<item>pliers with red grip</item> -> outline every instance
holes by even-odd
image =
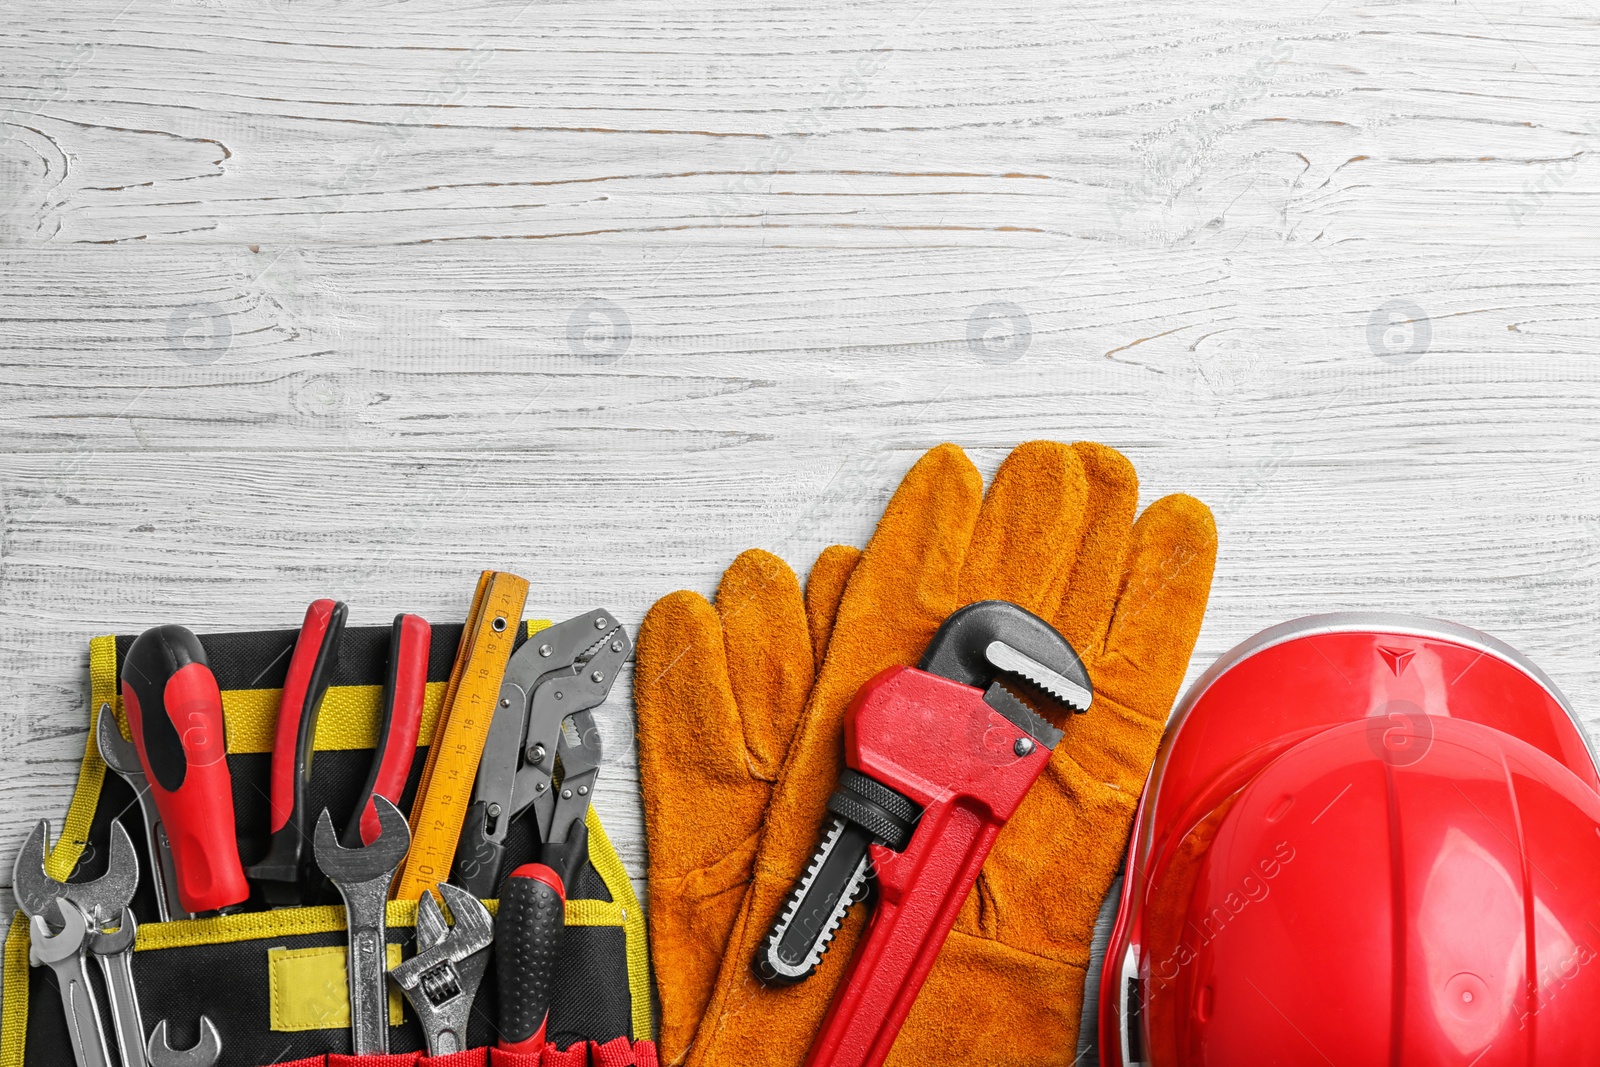
[[[276,908],[313,903],[321,890],[311,888],[311,831],[313,814],[308,803],[317,719],[337,666],[348,609],[343,602],[321,598],[309,605],[291,658],[280,703],[271,766],[271,840],[265,857],[247,869],[267,904]],[[388,677],[382,694],[380,736],[371,771],[345,836],[347,842],[369,843],[377,831],[373,794],[397,803],[405,786],[415,752],[426,681],[431,629],[419,616],[401,614],[394,619],[391,638]]]

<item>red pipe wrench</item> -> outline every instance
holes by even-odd
[[[805,1062],[808,1067],[876,1067],[883,1063],[997,835],[1046,765],[1062,735],[1010,690],[1084,713],[1093,699],[1090,680],[1076,652],[1049,624],[1011,603],[987,600],[953,613],[935,635],[917,668],[889,667],[862,686],[845,714],[847,768],[827,805],[832,816],[804,876],[789,895],[756,960],[757,975],[769,983],[801,981],[814,971],[850,904],[875,883],[877,905]]]

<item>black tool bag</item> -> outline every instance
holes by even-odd
[[[223,1040],[219,1067],[246,1067],[350,1050],[344,963],[344,911],[330,885],[323,905],[262,911],[255,899],[242,912],[214,918],[159,922],[139,804],[128,784],[101,760],[93,730],[100,706],[110,703],[126,736],[117,675],[132,637],[103,637],[90,641],[91,731],[75,794],[46,867],[53,876],[71,881],[94,879],[105,871],[111,820],[120,818],[136,844],[142,880],[132,905],[139,927],[132,967],[146,1031],[165,1018],[173,1048],[186,1048],[197,1039],[199,1016],[209,1016]],[[566,933],[556,974],[548,1034],[561,1049],[581,1041],[644,1040],[652,1037],[644,915],[626,873],[593,810],[588,815],[589,860],[567,892]],[[278,699],[298,631],[292,629],[200,637],[222,692],[239,851],[246,866],[265,853],[269,837],[269,773]],[[378,740],[379,706],[391,630],[386,627],[346,628],[334,677],[317,724],[309,810],[330,809],[336,826],[346,826],[364,786]],[[5,940],[4,1004],[0,1011],[0,1067],[72,1067],[73,1056],[53,972],[28,966],[29,923],[18,913]],[[434,626],[419,746],[400,809],[409,812],[463,627]],[[490,965],[476,999],[468,1038],[473,1047],[493,1044],[496,1011],[495,968]],[[398,1053],[424,1049],[423,1032],[391,982],[390,1049]],[[390,901],[388,917],[391,964],[413,953],[416,901]],[[535,858],[538,843],[531,818],[514,821],[507,845],[506,870]],[[531,621],[522,627],[517,644],[548,624]],[[113,1033],[100,991],[105,1034]]]

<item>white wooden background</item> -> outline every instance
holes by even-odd
[[[1086,2],[494,0],[0,3],[0,761],[0,861],[38,816],[61,817],[85,739],[86,639],[174,619],[202,630],[294,625],[313,596],[350,599],[356,624],[383,623],[398,609],[461,618],[480,567],[507,567],[532,579],[538,612],[559,617],[604,604],[635,625],[655,596],[682,585],[707,592],[740,548],[764,545],[803,566],[830,541],[863,543],[886,496],[920,450],[949,438],[991,471],[1012,443],[1035,437],[1102,439],[1136,461],[1147,498],[1186,489],[1213,504],[1223,537],[1215,593],[1191,674],[1258,628],[1307,612],[1370,606],[1439,615],[1491,631],[1527,652],[1600,722],[1600,321],[1599,8],[1590,2]],[[644,860],[627,700],[619,693],[604,715],[613,754],[596,802],[636,874]]]

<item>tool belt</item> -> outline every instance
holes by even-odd
[[[200,1015],[209,1016],[223,1036],[221,1067],[240,1067],[305,1059],[349,1049],[344,912],[331,885],[324,905],[242,912],[209,918],[159,922],[152,878],[142,877],[131,907],[139,922],[132,973],[147,1024],[166,1017],[174,1048],[194,1043]],[[595,1042],[595,1062],[631,1063],[620,1050],[652,1037],[645,918],[626,872],[593,810],[588,811],[588,859],[566,890],[565,935],[555,977],[547,1035],[557,1049]],[[266,852],[269,838],[269,771],[279,697],[298,630],[211,635],[201,639],[222,693],[239,851],[246,862]],[[344,630],[338,668],[316,725],[312,810],[329,809],[340,826],[351,817],[373,760],[390,627],[352,627]],[[106,869],[112,821],[121,818],[134,840],[142,873],[151,871],[136,798],[124,780],[103,763],[93,731],[99,708],[107,703],[125,726],[117,679],[132,636],[106,637],[90,641],[90,733],[74,796],[46,868],[53,877],[71,881],[94,879]],[[0,1067],[71,1067],[74,1058],[50,971],[29,966],[29,922],[18,912],[6,937],[0,1027]],[[433,635],[417,757],[399,807],[409,811],[461,636],[461,625],[436,625]],[[418,902],[396,899],[388,904],[389,965],[412,954]],[[425,1048],[422,1030],[391,986],[389,1006],[390,1050],[401,1054]],[[468,1035],[473,1050],[494,1043],[495,977],[491,966],[477,994]],[[538,846],[530,819],[513,824],[506,846],[508,866],[533,858]],[[517,644],[549,624],[531,620],[520,627]],[[477,1051],[456,1055],[486,1063]]]

